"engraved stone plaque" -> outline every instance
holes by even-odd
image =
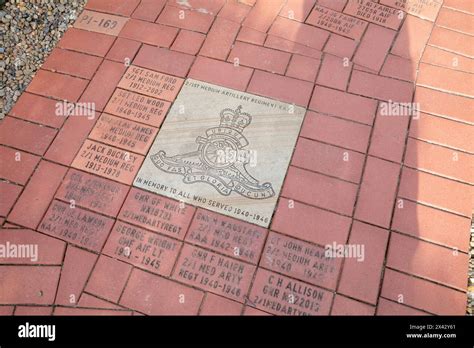
[[[123,88],[132,91],[152,97],[169,101],[173,101],[175,97],[178,93],[183,83],[183,79],[151,70],[131,65],[127,70],[118,85],[119,88]]]
[[[203,246],[224,254],[256,264],[260,255],[266,235],[266,230],[262,228],[244,222],[202,209],[199,209],[196,214],[186,236],[186,241]]]
[[[188,284],[243,303],[249,289],[253,274],[256,268],[255,266],[196,247],[185,244],[179,258],[172,278]]]
[[[123,17],[107,14],[86,10],[84,10],[78,18],[74,24],[74,28],[82,29],[115,36],[118,35],[128,19]]]
[[[344,13],[360,18],[365,20],[388,28],[397,30],[405,16],[403,12],[398,9],[379,4],[370,0],[350,0],[344,10]]]
[[[139,167],[143,160],[143,156],[137,155],[122,149],[106,145],[87,139],[82,146],[78,154],[74,160],[71,166],[75,168],[79,169],[130,185]]]
[[[56,198],[91,210],[115,217],[118,213],[128,191],[128,187],[113,181],[76,170],[71,168],[65,178],[56,195]]]
[[[360,19],[350,16],[344,14],[322,6],[316,5],[306,22],[320,28],[325,29],[340,35],[359,40],[363,34],[368,23]]]
[[[135,186],[226,215],[262,226],[268,227],[285,176],[305,112],[304,108],[262,97],[194,80],[187,79],[164,122],[134,182]]]
[[[331,258],[325,256],[325,248],[315,245],[273,232],[271,232],[268,237],[261,260],[260,266],[264,267],[313,284],[335,289],[340,266],[341,262],[341,258]]]
[[[133,152],[140,154],[145,154],[154,139],[158,129],[125,119],[104,113],[103,113],[98,120],[91,132],[89,138]]]
[[[146,230],[120,221],[117,221],[104,248],[103,253],[147,270],[154,273],[169,276],[182,243],[175,240]]]
[[[390,6],[405,11],[410,14],[426,19],[433,21],[435,20],[439,10],[442,5],[442,0],[381,0],[380,3],[384,5]]]
[[[128,222],[178,239],[183,240],[188,227],[190,223],[195,210],[192,206],[181,204],[174,200],[147,192],[132,187],[122,209],[119,214],[119,219],[123,220]]]
[[[277,315],[297,316],[320,315],[328,315],[333,297],[331,292],[322,289],[264,269],[259,268],[253,284],[250,296],[247,304],[258,309]]]
[[[105,108],[104,112],[123,117],[138,122],[157,127],[160,126],[171,104],[170,102],[165,101],[143,95],[129,91],[117,88]]]
[[[100,251],[104,243],[113,224],[113,219],[102,216],[77,207],[73,208],[68,204],[54,200],[38,228],[39,231],[93,251]]]

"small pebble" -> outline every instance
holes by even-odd
[[[0,92],[0,120],[9,112],[15,102],[27,86],[34,74],[55,46],[66,29],[73,23],[85,4],[87,0],[76,0],[72,1],[64,0],[46,0],[26,1],[8,0],[0,12],[0,47],[0,53],[2,62],[1,67],[0,81],[2,88]]]

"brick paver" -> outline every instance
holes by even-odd
[[[470,220],[472,209],[473,55],[473,9],[467,1],[323,0],[211,0],[207,1],[125,0],[89,0],[84,13],[62,38],[6,118],[0,122],[0,245],[32,244],[38,247],[37,259],[0,255],[0,315],[396,315],[465,314]],[[301,106],[307,109],[275,211],[267,229],[130,186],[187,77]],[[400,114],[399,103],[417,103],[413,115]],[[84,20],[86,16],[112,21],[110,27]],[[343,255],[327,255],[327,247],[345,247]],[[74,115],[83,102],[92,114]],[[57,112],[59,103],[74,110]],[[157,87],[150,87],[149,81],[164,81]],[[105,153],[114,157],[113,163],[106,163]]]

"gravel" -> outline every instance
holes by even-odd
[[[85,4],[86,0],[8,0],[0,10],[0,119],[4,117],[27,86],[47,56],[57,43],[66,29],[73,23]]]

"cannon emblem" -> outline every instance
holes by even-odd
[[[200,136],[196,138],[197,147],[196,151],[167,157],[166,151],[161,150],[151,156],[152,163],[159,169],[168,173],[182,175],[184,183],[189,184],[203,182],[213,186],[221,195],[228,196],[233,192],[250,199],[265,199],[276,195],[270,182],[261,183],[249,173],[247,168],[256,163],[256,152],[248,149],[249,142],[243,134],[244,129],[251,124],[252,118],[248,113],[243,112],[240,104],[235,110],[229,108],[223,109],[220,113],[220,122],[219,126],[207,129],[204,136]]]

